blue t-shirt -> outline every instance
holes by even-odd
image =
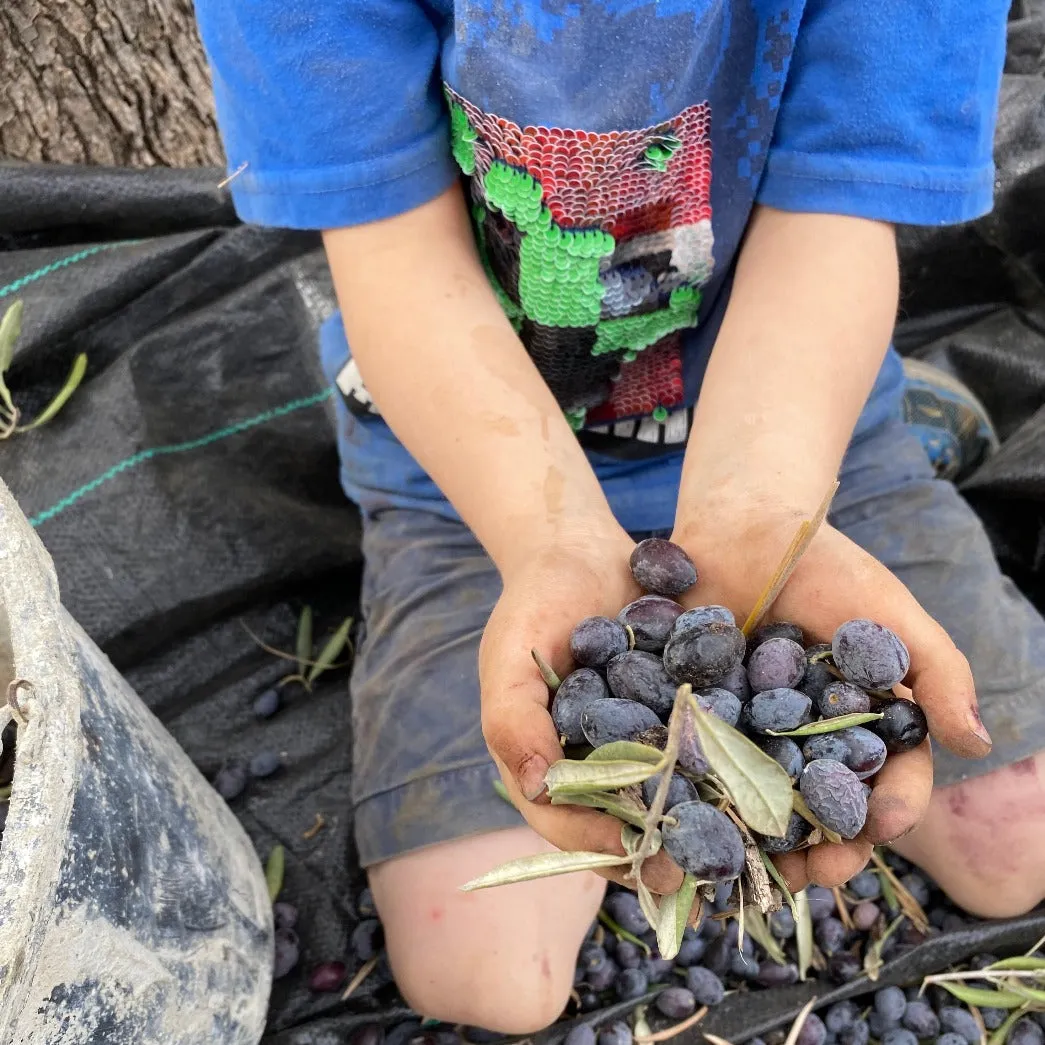
[[[212,76],[238,213],[246,221],[302,228],[338,227],[382,219],[420,205],[464,177],[481,255],[492,287],[534,361],[590,451],[621,457],[680,450],[726,301],[737,251],[755,202],[787,210],[839,213],[899,223],[935,224],[965,221],[990,210],[993,185],[992,139],[1005,44],[1007,0],[918,0],[457,0],[195,0]],[[348,360],[337,381],[350,408],[374,411]],[[892,357],[879,384],[896,383],[898,362]]]

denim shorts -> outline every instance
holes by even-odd
[[[482,631],[501,590],[498,572],[468,529],[445,503],[436,503],[427,491],[411,500],[408,491],[390,496],[387,481],[373,482],[379,470],[374,442],[392,438],[380,420],[338,411],[343,483],[361,503],[364,519],[362,608],[365,630],[352,673],[353,773],[352,792],[359,856],[364,867],[431,844],[520,824],[522,819],[493,790],[496,773],[481,734],[476,654]],[[1045,748],[1045,621],[999,569],[980,521],[950,482],[936,479],[920,440],[898,417],[889,417],[855,439],[844,460],[830,522],[892,570],[950,635],[972,664],[984,720],[996,743],[986,760],[968,763],[937,747],[934,759],[937,785],[945,785],[1022,759]],[[673,513],[682,455],[655,461],[596,467],[613,503],[667,500]]]

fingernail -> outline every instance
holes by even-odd
[[[542,756],[534,754],[520,767],[519,778],[519,786],[525,798],[531,802],[537,799],[545,789],[545,778],[548,768],[548,763]]]
[[[969,713],[968,720],[970,731],[979,739],[988,746],[993,746],[992,738],[981,720],[977,707],[973,707]]]

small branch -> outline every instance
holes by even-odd
[[[745,636],[750,636],[762,622],[774,603],[821,526],[839,485],[836,480],[829,489],[813,517],[800,525],[780,564],[756,603],[744,624],[742,629]]]
[[[673,1038],[699,1023],[708,1012],[708,1007],[704,1006],[688,1018],[673,1026],[647,1036],[635,1037],[634,1041],[640,1045],[665,1041]]]
[[[928,930],[929,922],[922,907],[902,884],[885,862],[876,847],[872,851],[871,858],[880,874],[887,878],[894,891],[901,908],[910,919],[919,932],[924,933]]]
[[[376,966],[378,961],[377,956],[366,962],[358,971],[347,986],[341,997],[342,1001],[347,1000],[372,972]]]
[[[817,1001],[817,996],[810,999],[797,1016],[791,1028],[785,1041],[784,1045],[795,1045],[803,1027],[809,1015],[812,1011]]]
[[[849,931],[853,931],[855,927],[850,914],[848,906],[840,888],[836,886],[832,890],[840,920],[844,926]]]
[[[325,819],[321,813],[316,812],[314,824],[301,835],[302,839],[306,840],[310,840],[316,837],[326,824]]]

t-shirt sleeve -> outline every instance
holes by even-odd
[[[229,184],[238,213],[244,221],[295,228],[333,228],[381,219],[412,209],[442,193],[456,178],[438,75],[440,39],[437,28],[419,0],[196,0],[196,14],[212,72],[217,113],[230,174],[238,172]]]
[[[808,0],[798,34],[757,201],[784,210],[838,213],[898,223],[947,224],[970,220],[991,210],[993,199],[993,138],[1004,57],[1008,0]]]

